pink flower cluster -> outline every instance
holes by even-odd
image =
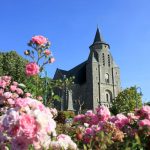
[[[26,66],[25,71],[27,76],[32,76],[36,75],[40,72],[43,71],[45,65],[49,63],[53,63],[55,60],[55,59],[52,55],[51,51],[48,48],[50,47],[50,43],[46,37],[39,35],[35,36],[33,36],[29,43],[27,44],[33,48],[33,50],[29,51],[31,50],[26,50],[24,53],[25,55],[30,57],[32,61],[33,62],[28,63]],[[35,53],[36,51],[36,55]],[[43,59],[43,63],[42,61]]]
[[[108,108],[104,106],[98,106],[100,107],[96,108],[96,113],[92,112],[93,111],[88,111],[84,114],[80,114],[74,117],[74,124],[81,128],[81,126],[83,127],[82,134],[79,136],[81,136],[84,143],[89,143],[96,135],[98,133],[101,131],[105,131],[105,125],[108,124],[109,124],[117,129],[121,131],[125,134],[129,134],[129,136],[130,136],[136,133],[142,127],[147,128],[147,130],[150,126],[150,106],[144,106],[139,110],[138,110],[133,113],[129,113],[127,116],[123,114],[118,114],[115,116],[111,116],[110,112]],[[150,130],[148,133],[150,134]],[[129,131],[130,128],[130,133]]]
[[[37,99],[30,98],[31,94],[29,93],[24,93],[17,82],[12,82],[10,77],[5,76],[0,78],[1,87],[2,91],[0,97],[0,101],[3,106],[1,109],[2,115],[1,113],[0,120],[0,148],[4,147],[9,143],[10,146],[12,150],[28,150],[29,145],[33,146],[35,150],[41,150],[43,149],[48,150],[51,146],[53,142],[59,142],[61,148],[59,149],[62,149],[64,145],[62,144],[63,139],[61,139],[61,135],[57,137],[57,141],[52,141],[51,137],[57,136],[56,131],[56,123],[53,118],[57,115],[57,110],[55,109],[48,109],[50,108],[44,106],[41,102],[36,100]],[[68,148],[71,146],[75,148],[72,150],[75,150],[77,146],[76,145],[71,139],[68,135],[64,135],[64,141],[66,141],[67,137],[68,137]]]
[[[77,145],[73,142],[69,136],[64,134],[60,134],[57,138],[57,141],[52,141],[50,147],[51,149],[60,150],[64,149],[65,150],[77,150]]]
[[[25,71],[27,76],[32,76],[36,75],[40,72],[40,68],[35,62],[31,62],[27,64],[26,67]]]
[[[38,45],[42,45],[47,43],[48,41],[44,36],[38,35],[37,36],[33,36],[31,40],[32,42]]]

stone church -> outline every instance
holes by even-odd
[[[65,88],[61,90],[57,90],[57,94],[62,97],[61,101],[54,103],[57,108],[57,109],[64,110],[73,110],[77,111],[85,109],[85,110],[89,109],[93,109],[93,110],[99,105],[104,105],[110,108],[112,100],[116,97],[121,90],[120,81],[120,73],[119,68],[114,61],[110,51],[110,45],[103,40],[98,28],[97,29],[96,34],[92,45],[89,47],[90,51],[89,55],[86,61],[85,61],[71,69],[67,71],[61,69],[57,69],[54,76],[54,80],[67,78],[73,76],[75,77],[74,82],[74,84],[71,89],[69,89]]]

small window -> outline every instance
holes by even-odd
[[[94,52],[94,56],[97,62],[98,62],[98,53],[96,52]]]
[[[104,53],[102,54],[103,66],[105,66],[105,57]]]
[[[108,103],[109,101],[109,96],[110,95],[106,94],[106,99]]]
[[[107,72],[105,75],[105,82],[108,83],[109,83],[109,74]]]
[[[108,55],[108,65],[110,68],[110,55]]]

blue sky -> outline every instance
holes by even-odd
[[[89,52],[89,47],[92,43],[94,38],[97,26],[97,24],[105,41],[110,44],[111,49],[110,50],[116,62],[120,66],[122,86],[124,88],[136,85],[141,87],[143,94],[143,100],[146,101],[150,100],[150,96],[149,92],[150,86],[150,56],[150,0],[1,0],[0,7],[0,50],[3,51],[16,50],[20,55],[24,56],[23,51],[28,48],[27,43],[33,35],[45,35],[52,43],[51,49],[56,59],[55,63],[48,66],[47,71],[52,78],[57,67],[59,68],[68,70],[87,59]]]

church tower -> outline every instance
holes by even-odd
[[[90,53],[88,59],[80,64],[69,70],[68,71],[60,69],[57,68],[56,72],[54,76],[54,79],[59,79],[64,80],[64,76],[65,77],[67,78],[75,76],[74,84],[70,90],[68,91],[66,88],[56,93],[63,99],[63,100],[54,106],[59,106],[56,108],[63,110],[73,110],[79,112],[80,109],[85,110],[94,109],[99,105],[104,105],[110,108],[112,100],[116,97],[121,90],[120,85],[120,72],[119,68],[116,64],[110,52],[110,48],[109,44],[104,41],[101,36],[98,27],[96,33],[93,43],[89,48],[90,48]],[[82,103],[82,108],[81,106]]]
[[[97,29],[93,44],[90,47],[90,53],[87,61],[86,70],[87,91],[87,98],[88,100],[86,105],[90,108],[91,108],[91,105],[94,110],[100,103],[100,105],[104,105],[110,107],[112,100],[117,96],[121,89],[120,86],[120,73],[119,68],[114,61],[112,56],[109,50],[110,48],[109,44],[105,43],[101,36],[98,27]]]

